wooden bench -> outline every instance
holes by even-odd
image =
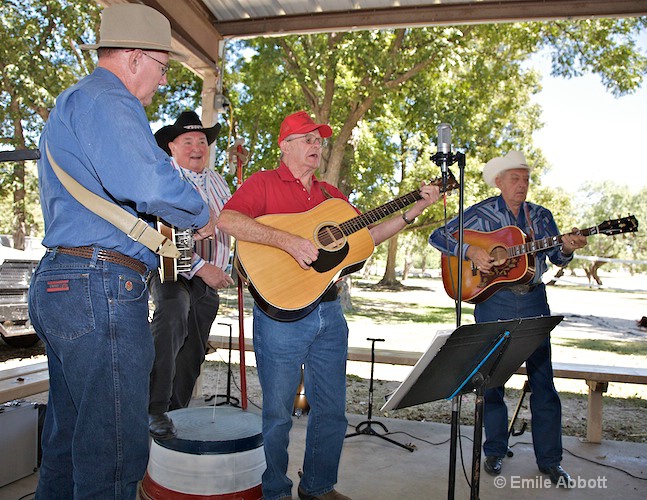
[[[555,378],[575,379],[584,380],[588,386],[587,442],[600,443],[602,438],[603,393],[607,391],[609,382],[639,384],[647,384],[647,369],[626,367],[589,365],[570,363],[563,363],[553,362],[553,369]],[[375,349],[375,363],[405,365],[414,366],[423,354],[422,352]],[[371,348],[349,347],[348,354],[348,361],[371,362]],[[211,335],[209,339],[209,345],[212,351],[218,348],[228,349],[228,337]],[[253,351],[252,339],[245,339],[245,351]],[[521,375],[527,375],[525,365],[522,365],[515,373]],[[238,350],[238,340],[237,335],[232,341],[232,350]]]
[[[0,403],[24,398],[36,394],[48,391],[49,387],[49,378],[47,361],[38,363],[6,369],[0,371]]]
[[[647,369],[641,368],[565,363],[553,362],[554,377],[561,378],[584,380],[588,386],[587,437],[587,441],[593,443],[600,443],[602,438],[603,393],[607,391],[609,382],[640,384],[647,384]],[[527,375],[526,368],[524,364],[515,372],[522,375]]]

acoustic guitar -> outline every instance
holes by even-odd
[[[494,267],[488,272],[479,271],[470,260],[461,260],[462,270],[462,300],[471,303],[478,303],[484,301],[504,286],[530,283],[535,274],[534,253],[557,246],[562,243],[563,235],[558,235],[537,240],[528,240],[525,234],[517,226],[507,226],[496,231],[486,232],[471,230],[464,230],[464,243],[478,246],[486,250],[494,259]],[[634,215],[623,218],[605,221],[599,225],[578,231],[585,236],[596,234],[614,235],[637,231],[638,222]],[[448,295],[454,299],[458,297],[458,257],[448,255],[444,253],[441,256],[441,268],[444,287]],[[453,238],[459,238],[456,231]]]
[[[375,244],[367,227],[422,198],[418,189],[360,215],[348,202],[336,198],[328,199],[309,211],[291,214],[270,214],[256,218],[257,222],[309,239],[318,249],[320,254],[309,270],[303,270],[290,254],[276,247],[255,243],[237,240],[234,265],[247,284],[250,292],[259,307],[272,318],[281,321],[292,321],[300,319],[316,308],[325,292],[341,277],[360,269],[373,252]],[[439,178],[430,182],[447,192],[457,188],[458,184],[451,172],[445,188]]]
[[[157,223],[157,227],[158,231],[171,241],[174,242],[180,253],[178,258],[165,257],[160,256],[159,276],[162,283],[177,281],[177,274],[183,272],[187,272],[191,271],[193,247],[193,229],[179,229],[166,223],[158,218]]]

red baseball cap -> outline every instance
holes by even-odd
[[[306,111],[300,111],[286,117],[281,124],[278,142],[279,144],[287,137],[294,134],[306,134],[315,130],[318,129],[322,138],[326,138],[332,136],[332,131],[331,127],[325,124],[316,124]]]

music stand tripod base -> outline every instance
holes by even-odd
[[[371,371],[369,389],[368,416],[368,420],[361,422],[355,426],[355,432],[346,435],[345,438],[361,435],[367,435],[376,436],[391,443],[401,447],[411,452],[415,450],[415,446],[400,443],[378,432],[373,428],[373,424],[380,426],[385,433],[389,432],[386,426],[382,423],[372,419],[373,389],[375,355],[375,342],[379,341],[383,343],[384,339],[379,339],[367,338],[367,340],[372,341],[371,356]]]

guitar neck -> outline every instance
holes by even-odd
[[[523,244],[510,247],[507,249],[508,257],[513,257],[526,254],[533,253],[558,246],[562,243],[564,235],[556,235],[537,240],[532,240]],[[580,230],[578,234],[586,236],[600,233],[598,225],[586,229]]]
[[[422,198],[420,190],[418,189],[397,198],[383,205],[368,211],[339,225],[344,235],[347,236],[364,228],[371,224],[375,223],[399,210],[403,209]],[[460,186],[452,174],[444,187],[439,179],[433,180],[430,184],[439,186],[441,193],[450,191]]]
[[[368,226],[408,206],[418,200],[423,199],[419,190],[416,190],[393,200],[381,206],[368,211],[339,225],[343,233],[347,236]]]

